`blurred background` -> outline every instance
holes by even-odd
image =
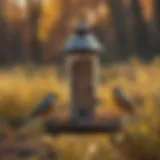
[[[83,10],[88,21],[93,27],[93,31],[106,48],[106,53],[103,58],[104,63],[107,63],[115,61],[126,60],[130,57],[137,56],[143,59],[152,59],[158,55],[160,49],[159,44],[159,4],[159,0],[118,0],[120,1],[112,0],[58,0],[8,0],[1,0],[0,19],[0,39],[1,65],[32,62],[35,63],[54,63],[58,54],[59,49],[63,46],[64,41],[71,32],[74,24],[76,24],[80,17]]]
[[[5,147],[0,147],[0,159],[11,160],[26,159],[27,155],[29,159],[46,160],[55,159],[55,147],[58,147],[61,152],[61,159],[88,159],[129,160],[160,160],[160,154],[159,150],[160,144],[160,82],[160,57],[160,0],[0,0],[0,127],[0,141]],[[111,115],[121,116],[125,115],[117,107],[112,96],[112,88],[118,86],[127,92],[127,93],[136,103],[135,107],[142,109],[141,118],[136,122],[127,126],[121,133],[114,135],[80,136],[82,137],[70,136],[63,136],[58,140],[47,137],[43,130],[43,126],[39,127],[40,119],[30,124],[26,133],[23,136],[16,133],[23,121],[41,100],[47,92],[53,91],[58,94],[57,105],[54,110],[54,114],[61,115],[68,113],[68,95],[69,89],[68,82],[64,68],[64,61],[60,51],[64,45],[66,38],[73,32],[73,28],[81,17],[82,11],[86,18],[98,40],[105,46],[105,54],[101,55],[101,70],[99,89],[99,97],[100,102],[96,108],[97,114],[107,113]],[[27,148],[22,151],[18,148],[22,142]],[[19,142],[16,137],[22,137],[23,141]],[[17,152],[11,152],[11,148],[19,151]],[[40,150],[44,152],[35,152],[35,148]]]

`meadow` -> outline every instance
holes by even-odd
[[[115,105],[111,95],[111,91],[114,86],[119,86],[125,90],[136,102],[136,106],[142,110],[140,118],[135,122],[125,126],[121,132],[111,135],[87,135],[79,137],[75,135],[71,136],[67,135],[63,135],[59,137],[53,137],[44,132],[43,127],[39,126],[41,119],[36,119],[29,125],[25,134],[26,143],[23,142],[23,146],[35,146],[32,148],[39,148],[44,152],[39,152],[30,156],[18,158],[19,156],[9,153],[0,150],[0,155],[1,159],[9,160],[22,159],[40,160],[44,159],[46,160],[55,159],[51,156],[56,148],[60,154],[60,159],[90,160],[88,159],[101,160],[160,160],[160,154],[159,150],[160,146],[160,98],[160,59],[157,58],[152,64],[145,64],[135,59],[131,59],[128,63],[111,65],[107,67],[101,67],[100,83],[98,87],[98,97],[100,100],[100,104],[96,107],[97,114],[109,113],[110,115],[125,116]],[[47,92],[52,91],[56,92],[59,96],[57,100],[57,106],[53,113],[59,115],[68,113],[69,88],[66,76],[63,70],[65,68],[58,68],[54,66],[30,67],[18,66],[0,70],[0,139],[6,146],[15,147],[20,145],[18,141],[15,139],[18,128],[20,125],[22,120],[25,119]]]

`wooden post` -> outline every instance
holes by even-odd
[[[91,119],[94,115],[94,109],[96,104],[97,94],[98,77],[99,63],[99,58],[98,53],[100,52],[101,48],[100,44],[98,42],[93,35],[89,33],[89,28],[87,24],[83,22],[76,28],[76,29],[74,33],[69,39],[64,49],[64,52],[68,53],[70,53],[66,55],[66,67],[68,75],[70,88],[70,98],[71,114],[71,118],[79,120]]]

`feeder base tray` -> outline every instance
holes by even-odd
[[[91,134],[96,133],[100,133],[111,132],[111,133],[119,131],[121,127],[121,122],[120,118],[99,118],[93,119],[89,121],[81,120],[77,121],[73,121],[73,120],[66,118],[68,119],[54,119],[54,118],[46,121],[44,125],[47,132],[54,134],[61,134],[65,133],[74,134],[86,134],[90,133]]]

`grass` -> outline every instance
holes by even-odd
[[[43,149],[48,148],[46,154],[51,150],[54,150],[55,146],[59,148],[62,152],[61,157],[63,159],[101,159],[116,160],[114,159],[127,160],[156,160],[160,159],[159,149],[160,143],[159,139],[160,127],[160,121],[159,117],[160,111],[159,107],[160,103],[160,73],[159,69],[160,61],[158,58],[151,64],[145,64],[133,59],[128,63],[114,65],[101,69],[100,83],[98,87],[98,95],[101,102],[96,110],[97,114],[110,113],[110,114],[123,115],[115,105],[111,95],[112,87],[117,85],[123,88],[129,95],[133,97],[138,104],[136,107],[142,107],[143,113],[139,121],[126,127],[122,132],[115,135],[82,136],[77,138],[77,136],[62,136],[58,139],[50,138],[43,133],[39,136],[43,144]],[[11,133],[16,133],[16,129],[12,128],[14,124],[10,123],[17,119],[22,119],[28,115],[45,94],[49,91],[55,91],[59,94],[58,105],[55,111],[58,114],[66,113],[68,109],[68,98],[69,87],[67,81],[66,75],[60,72],[61,70],[54,67],[25,68],[23,67],[15,67],[10,69],[0,69],[0,121],[7,124],[7,127],[3,130],[2,126],[0,132],[7,130],[5,134],[9,133],[14,137]],[[29,127],[30,137],[33,133],[32,132],[35,128],[36,121]],[[33,159],[43,159],[47,155],[36,155],[36,156],[29,157]],[[33,141],[34,137],[31,137],[29,141]],[[39,143],[38,139],[35,143]],[[15,145],[18,142],[14,142]]]

